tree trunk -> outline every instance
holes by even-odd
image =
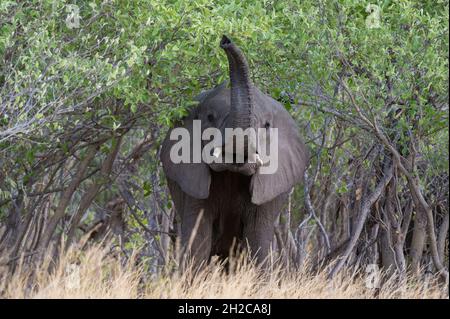
[[[76,189],[77,189],[84,177],[89,165],[95,156],[99,147],[99,144],[92,144],[88,149],[84,159],[80,163],[78,167],[77,171],[74,177],[71,181],[69,185],[64,191],[61,197],[57,207],[46,228],[43,234],[39,245],[39,249],[41,250],[39,258],[43,257],[53,235],[60,220],[64,217],[66,209],[69,204]]]
[[[438,249],[441,260],[443,264],[445,260],[445,252],[446,240],[448,236],[449,226],[449,213],[447,212],[444,217],[442,221],[441,225],[439,229],[438,240]]]
[[[410,250],[411,267],[414,273],[418,274],[420,271],[420,267],[424,248],[426,239],[426,234],[427,220],[424,211],[419,207],[415,206],[414,226],[412,240]]]
[[[71,225],[68,232],[67,239],[66,248],[70,246],[74,238],[76,229],[77,229],[81,219],[91,205],[93,201],[97,195],[102,186],[109,182],[110,178],[111,171],[115,160],[120,149],[122,137],[118,136],[115,140],[112,141],[112,147],[109,153],[106,158],[102,164],[100,171],[100,175],[97,179],[97,181],[92,184],[84,194],[81,199],[78,209],[72,218]]]

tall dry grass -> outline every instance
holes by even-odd
[[[386,280],[379,289],[367,289],[365,278],[360,273],[348,271],[331,281],[326,280],[326,270],[313,274],[308,271],[286,272],[278,267],[262,273],[246,258],[232,260],[228,275],[219,264],[213,263],[195,275],[189,270],[182,274],[176,272],[166,273],[156,277],[149,276],[142,265],[136,264],[136,258],[131,257],[123,264],[117,257],[110,254],[110,250],[96,245],[82,252],[73,249],[60,257],[56,265],[50,265],[50,257],[40,269],[27,268],[23,263],[12,276],[5,271],[0,270],[0,298],[7,298],[448,298],[448,289],[440,286],[434,278],[418,280],[408,276],[401,285],[397,280]]]

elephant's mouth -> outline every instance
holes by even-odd
[[[213,163],[209,164],[210,168],[216,172],[229,171],[238,173],[249,176],[256,174],[258,169],[258,165],[255,163],[251,163],[245,162],[247,163]]]
[[[213,151],[213,156],[221,160],[209,164],[211,169],[217,172],[225,171],[229,171],[238,173],[249,176],[257,173],[259,167],[263,165],[263,162],[259,158],[257,153],[252,155],[254,160],[250,161],[248,154],[244,154],[242,162],[237,160],[238,157],[236,153],[230,154],[229,158],[232,158],[232,163],[230,160],[226,161],[225,157],[225,148],[223,147],[221,148],[215,148]]]

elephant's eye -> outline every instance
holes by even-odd
[[[213,122],[214,120],[214,116],[212,114],[208,114],[207,118],[209,122]]]
[[[265,123],[265,128],[268,129],[270,128],[270,123],[268,122]]]

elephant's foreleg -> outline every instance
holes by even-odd
[[[280,210],[280,203],[276,202],[271,202],[257,207],[248,211],[244,217],[244,223],[243,234],[244,244],[248,245],[251,256],[255,258],[259,264],[267,264],[269,261],[271,249],[271,243],[274,236],[274,226],[275,220]]]
[[[184,269],[191,261],[196,269],[197,268],[208,261],[211,250],[212,220],[208,211],[203,207],[196,205],[188,205],[186,206],[181,219],[181,240],[183,248],[183,252],[182,265]]]

